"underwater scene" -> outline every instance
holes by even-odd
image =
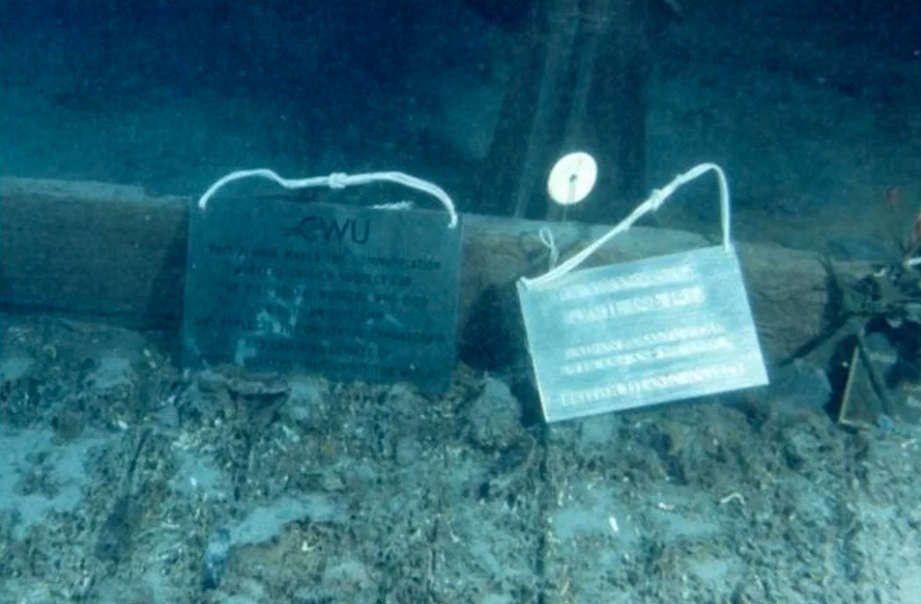
[[[912,0],[441,0],[340,0],[329,2],[198,0],[0,0],[0,604],[593,604],[920,603],[921,588],[921,9]]]

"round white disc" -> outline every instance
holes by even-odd
[[[554,166],[549,176],[547,186],[550,197],[557,203],[563,205],[571,205],[581,201],[592,191],[597,179],[597,164],[592,156],[583,152],[575,152],[563,156]]]

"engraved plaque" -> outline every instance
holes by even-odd
[[[545,419],[549,422],[660,403],[766,384],[767,376],[736,256],[719,246],[623,264],[573,272],[547,285],[529,289],[519,283],[520,301]]]
[[[917,336],[904,327],[887,332],[877,331],[865,334],[866,356],[862,355],[856,346],[852,354],[848,377],[838,420],[845,425],[863,428],[878,428],[886,418],[907,423],[921,424],[921,373],[917,361],[903,358],[914,347],[908,346],[905,354],[901,354],[897,341],[909,342]],[[878,386],[883,389],[884,398],[880,396],[870,371],[865,362],[869,361],[879,381]]]
[[[354,379],[372,382],[410,381],[429,392],[447,388],[455,360],[461,226],[450,230],[445,212],[364,208],[325,204],[300,204],[284,200],[227,198],[214,203],[204,212],[193,206],[190,219],[190,243],[184,310],[183,341],[187,362],[230,363],[257,369],[299,369],[321,373],[335,379]]]

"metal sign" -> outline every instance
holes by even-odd
[[[617,410],[621,410],[766,384],[767,376],[737,258],[721,246],[623,264],[572,272],[544,286],[529,288],[519,283],[519,294],[529,346],[546,421],[551,422]]]
[[[335,379],[355,379],[373,382],[411,381],[424,390],[437,391],[447,388],[455,360],[461,228],[447,229],[444,212],[364,208],[326,204],[299,204],[284,200],[227,198],[206,212],[192,208],[182,341],[188,362],[229,363],[260,369],[272,368],[316,371]]]

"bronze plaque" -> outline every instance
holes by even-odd
[[[183,343],[187,362],[214,364],[230,363],[253,368],[314,371],[335,379],[352,379],[373,382],[411,381],[424,390],[437,391],[447,388],[455,360],[461,227],[449,228],[445,212],[379,209],[328,204],[300,204],[286,200],[227,198],[215,201],[204,211],[192,206],[183,323]]]

